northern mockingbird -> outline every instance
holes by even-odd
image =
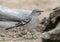
[[[0,20],[2,23],[3,24],[4,23],[4,25],[1,25],[0,28],[2,26],[3,28],[5,24],[6,26],[5,28],[10,27],[12,27],[16,25],[16,24],[22,26],[28,23],[28,27],[30,24],[30,26],[34,26],[38,23],[39,19],[38,20],[38,15],[41,14],[42,11],[38,9],[30,10],[18,9],[11,9],[4,6],[0,6]],[[8,26],[8,24],[11,25],[13,26]],[[11,23],[10,24],[10,22],[11,22]],[[17,22],[18,22],[18,23],[17,24]],[[1,23],[0,22],[0,24],[1,24]],[[3,21],[3,22],[2,22],[2,21]]]

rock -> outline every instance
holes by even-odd
[[[28,39],[32,39],[32,36],[30,32],[27,32],[27,34],[23,36],[23,38]]]

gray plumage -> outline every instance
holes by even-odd
[[[28,16],[29,18],[29,14],[30,15],[32,11],[28,10],[20,9],[12,9],[2,6],[0,6],[0,18],[4,20],[14,20],[21,21],[27,18]]]
[[[42,11],[38,9],[30,10],[18,9],[11,9],[4,6],[0,6],[0,21],[7,21],[15,22],[19,22],[18,25],[24,25],[28,23],[31,24],[31,23],[34,24],[39,21],[37,17],[38,17],[39,13],[40,15]],[[15,25],[13,22],[11,25],[14,24]],[[7,28],[8,26],[6,23]],[[9,24],[10,23],[6,22],[7,23]],[[3,23],[4,23],[5,22],[3,22]],[[4,25],[3,24],[3,26],[4,26]],[[11,27],[11,26],[10,25],[10,27]]]
[[[37,14],[39,13],[35,14],[33,13],[31,21],[25,25],[29,28],[36,28],[40,22],[40,21]]]

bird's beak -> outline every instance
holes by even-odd
[[[38,11],[39,13],[38,15],[42,14],[40,13],[43,12],[45,11]]]
[[[40,12],[44,12],[42,9]]]
[[[36,11],[39,13],[43,12],[45,11],[40,10]]]

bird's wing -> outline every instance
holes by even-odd
[[[0,20],[3,21],[1,20],[5,21],[9,21],[7,20],[11,21],[15,20],[13,21],[20,21],[20,25],[21,23],[22,25],[28,23],[30,21],[32,17],[30,16],[32,11],[28,10],[20,9],[12,9],[2,6],[0,6]]]
[[[20,17],[22,18],[20,19],[25,19],[29,17],[31,15],[32,11],[33,10],[29,10],[21,9],[13,9],[11,10],[16,11],[20,13],[20,14],[17,15]]]
[[[28,18],[31,13],[31,11],[20,9],[22,10],[18,9],[13,9],[2,7],[0,7],[0,14],[1,18],[2,18],[10,20],[19,20],[20,21],[26,19],[27,16]]]

